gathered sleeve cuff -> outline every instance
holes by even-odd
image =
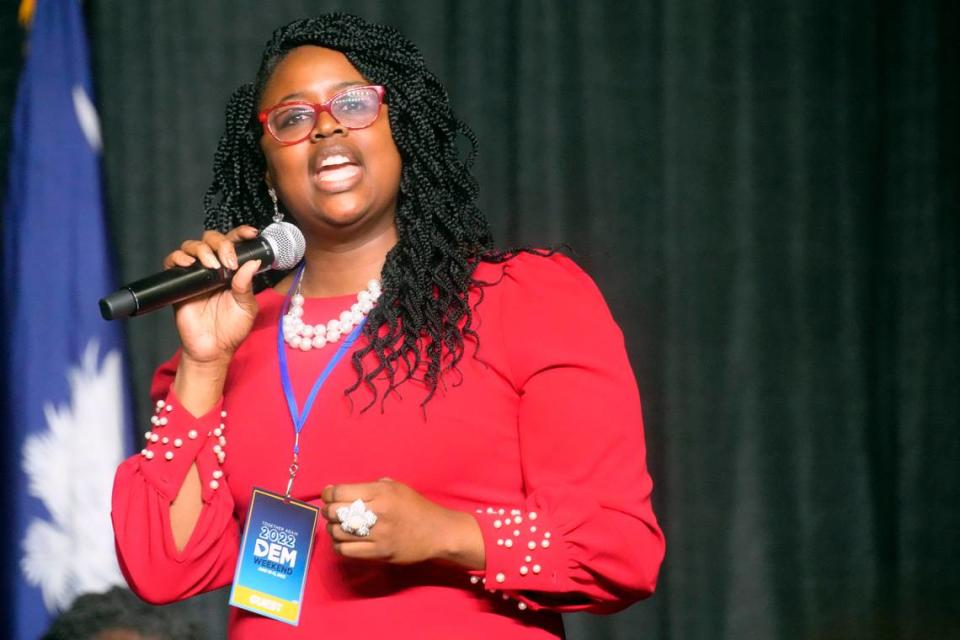
[[[228,584],[232,578],[239,542],[239,527],[233,516],[234,502],[226,484],[222,464],[226,456],[228,417],[219,404],[198,418],[182,407],[172,390],[168,387],[157,402],[143,450],[120,464],[115,479],[112,500],[112,519],[119,564],[132,590],[148,602],[159,604],[175,601]],[[202,509],[190,539],[182,550],[177,550],[172,533],[169,509],[194,463],[200,474]],[[166,373],[162,366],[156,377],[162,378]]]
[[[652,594],[656,586],[658,570],[663,554],[663,537],[658,527],[639,517],[604,508],[598,501],[575,487],[559,487],[545,491],[527,501],[523,508],[488,507],[477,511],[474,515],[480,526],[484,542],[486,569],[470,572],[470,581],[493,594],[499,593],[517,601],[517,608],[535,610],[546,609],[563,612],[588,611],[595,613],[612,613]]]
[[[507,264],[503,297],[504,339],[510,359],[512,380],[520,396],[518,430],[525,495],[522,505],[478,505],[474,512],[484,539],[486,567],[469,578],[475,585],[516,600],[519,609],[613,613],[654,592],[666,544],[650,502],[653,484],[648,471],[639,395],[620,332],[593,281],[567,257],[522,256]]]
[[[191,466],[196,463],[200,472],[203,502],[209,505],[219,487],[223,472],[218,470],[226,454],[226,412],[221,409],[222,401],[201,417],[195,417],[182,407],[171,389],[166,398],[157,402],[155,414],[151,417],[151,429],[145,433],[145,445],[140,454],[138,469],[148,483],[168,502],[172,502],[176,497]]]

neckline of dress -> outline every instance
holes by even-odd
[[[335,296],[323,297],[312,297],[304,296],[304,304],[321,304],[329,302],[341,302],[345,300],[353,300],[357,298],[357,293],[353,293],[351,294],[343,294]],[[273,287],[269,287],[263,291],[269,291],[272,295],[274,297],[281,301],[283,301],[286,297],[286,293],[282,293],[278,291]]]

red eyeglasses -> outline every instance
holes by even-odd
[[[259,120],[267,131],[279,142],[285,145],[296,144],[310,137],[322,112],[328,112],[336,121],[349,129],[363,129],[373,124],[378,117],[385,93],[385,87],[377,85],[351,87],[334,95],[324,103],[313,103],[305,101],[295,101],[281,103],[259,112]]]

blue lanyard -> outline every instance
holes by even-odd
[[[290,466],[290,475],[285,496],[289,498],[294,478],[298,470],[298,460],[300,449],[299,442],[300,434],[313,407],[315,398],[335,367],[353,345],[359,336],[366,321],[365,316],[343,341],[338,349],[316,380],[308,396],[302,412],[298,409],[289,371],[283,336],[283,319],[289,307],[291,298],[303,273],[303,264],[298,271],[282,305],[278,322],[277,348],[281,379],[281,383],[295,431],[293,454],[293,461]]]

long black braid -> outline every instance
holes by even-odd
[[[368,81],[386,86],[392,135],[403,160],[396,216],[399,241],[386,257],[381,277],[383,294],[363,329],[368,344],[353,354],[352,363],[359,379],[345,393],[349,393],[364,384],[378,397],[374,380],[383,373],[388,381],[387,395],[406,379],[420,374],[428,391],[423,405],[434,395],[443,371],[454,370],[463,356],[465,339],[479,345],[467,294],[470,288],[491,284],[474,279],[473,272],[478,261],[502,262],[516,253],[495,251],[487,222],[476,205],[478,186],[470,171],[478,146],[474,132],[453,114],[445,88],[427,68],[418,49],[392,28],[369,23],[351,14],[334,14],[299,20],[277,29],[267,44],[255,82],[236,89],[226,109],[226,127],[214,159],[214,179],[205,196],[206,227],[224,231],[244,223],[262,228],[271,221],[272,205],[264,179],[266,164],[258,143],[262,131],[255,115],[262,91],[273,70],[289,51],[301,45],[316,45],[341,51]],[[462,161],[456,144],[461,134],[471,146],[467,159]],[[361,360],[371,352],[376,355],[377,366],[365,372]]]

